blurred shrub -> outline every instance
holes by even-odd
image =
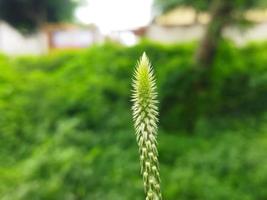
[[[51,200],[62,199],[108,199],[112,200],[137,199],[143,199],[144,197],[141,179],[139,172],[138,157],[134,140],[134,133],[130,131],[116,131],[100,135],[95,132],[78,130],[76,120],[70,121],[61,121],[56,132],[31,153],[29,157],[9,167],[0,169],[0,197],[4,200],[46,199]],[[172,135],[160,132],[159,137],[159,146],[162,180],[163,196],[170,200],[203,200],[225,199],[242,200],[266,199],[267,173],[266,163],[267,137],[266,126],[262,126],[256,131],[248,126],[242,125],[247,129],[238,131],[233,129],[221,130],[216,135],[210,136],[199,135],[192,137],[185,135]]]
[[[171,131],[182,129],[187,129],[189,125],[205,118],[215,119],[224,117],[236,118],[259,115],[267,110],[267,72],[266,68],[267,64],[266,54],[267,50],[267,44],[257,45],[252,45],[239,49],[229,43],[222,43],[213,69],[208,75],[207,81],[208,87],[202,93],[200,97],[196,97],[196,80],[203,78],[201,71],[192,69],[192,58],[195,48],[194,44],[164,46],[146,41],[130,48],[123,47],[117,44],[109,43],[81,51],[57,52],[53,54],[41,57],[10,59],[3,56],[0,59],[1,64],[0,109],[1,113],[0,122],[0,131],[4,133],[4,145],[12,145],[22,140],[30,144],[41,141],[43,133],[37,134],[33,138],[31,133],[36,129],[41,131],[53,132],[58,121],[62,119],[79,118],[79,126],[81,130],[88,129],[100,131],[123,128],[128,128],[130,123],[130,104],[131,76],[136,60],[145,50],[153,62],[158,79],[160,103],[160,124],[162,128]]]
[[[203,77],[203,72],[191,68],[195,44],[187,44],[166,46],[145,41],[135,46],[128,48],[116,44],[110,43],[79,51],[56,52],[47,56],[37,57],[9,58],[0,55],[0,200],[30,199],[142,199],[142,185],[138,173],[138,166],[134,135],[128,131],[132,126],[130,107],[131,78],[136,60],[145,50],[153,63],[158,80],[161,115],[160,120],[161,129],[169,133],[180,133],[193,122],[198,122],[197,132],[203,135],[192,137],[166,134],[160,135],[160,141],[163,175],[163,190],[167,199],[211,199],[266,199],[267,174],[265,154],[266,150],[266,129],[260,130],[247,131],[242,131],[249,119],[253,118],[260,123],[259,117],[267,111],[267,44],[258,45],[254,44],[242,48],[238,48],[229,43],[222,44],[212,71],[208,73],[207,89],[202,92],[200,97],[196,98],[196,81]],[[238,120],[238,131],[217,131]],[[261,133],[254,135],[253,131]]]

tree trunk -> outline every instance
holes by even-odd
[[[194,133],[198,119],[205,115],[205,109],[206,103],[203,102],[209,102],[209,97],[207,93],[211,84],[210,82],[211,72],[212,67],[220,41],[222,37],[222,32],[224,27],[230,22],[231,18],[232,10],[231,1],[225,0],[213,0],[210,11],[211,17],[209,24],[207,26],[206,32],[196,53],[195,60],[194,68],[192,73],[196,73],[196,76],[192,83],[192,94],[187,96],[187,101],[191,103],[187,107],[187,113],[189,117],[187,124],[187,129],[188,133]]]
[[[211,16],[211,18],[209,24],[207,25],[207,29],[203,39],[202,40],[199,48],[197,51],[196,55],[195,60],[197,67],[206,68],[211,68],[212,65],[215,57],[218,46],[219,43],[222,37],[222,33],[223,29],[230,19],[232,10],[231,1],[225,0],[214,0],[211,6],[210,12]]]

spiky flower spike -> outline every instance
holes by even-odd
[[[152,67],[145,53],[144,52],[142,56],[137,65],[134,75],[133,86],[133,99],[132,97],[133,104],[132,108],[133,112],[134,126],[135,126],[137,141],[139,148],[141,169],[141,173],[143,177],[144,187],[145,192],[146,196],[146,200],[160,200],[162,199],[160,187],[159,165],[158,158],[157,143],[156,139],[157,135],[157,124],[158,120],[157,117],[158,115],[156,85]]]

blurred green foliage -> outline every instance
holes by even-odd
[[[215,200],[225,199],[242,200],[267,199],[266,187],[267,183],[267,129],[266,125],[267,95],[267,44],[253,44],[239,49],[228,42],[221,45],[212,71],[210,72],[208,86],[199,99],[194,99],[194,83],[203,72],[190,68],[196,44],[173,45],[169,46],[145,42],[136,46],[128,48],[116,44],[110,43],[80,51],[55,52],[47,56],[14,58],[0,57],[0,200],[75,199],[115,199],[144,199],[141,180],[139,173],[138,153],[132,124],[130,107],[131,79],[136,60],[145,50],[154,66],[158,82],[161,114],[160,119],[159,148],[161,167],[163,195],[165,199],[174,200]],[[187,135],[185,131],[186,124],[192,120],[196,121],[195,135]],[[193,103],[199,114],[194,117]]]

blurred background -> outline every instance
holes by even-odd
[[[143,185],[139,167],[139,158],[130,109],[131,82],[134,66],[144,50],[150,58],[155,69],[160,103],[160,117],[158,141],[163,197],[167,200],[267,200],[267,2],[263,0],[235,0],[229,1],[215,0],[27,0],[0,0],[0,200],[139,200],[144,199]]]

